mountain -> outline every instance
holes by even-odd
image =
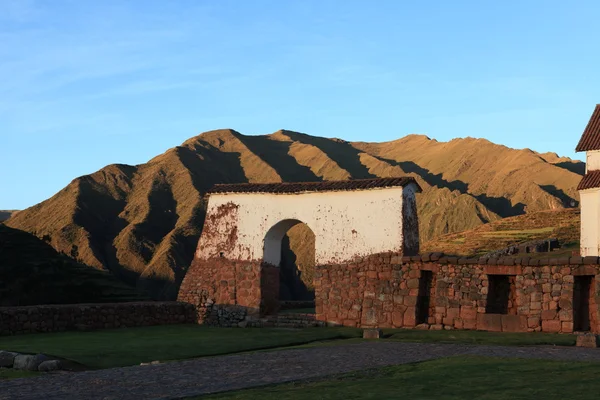
[[[2,222],[9,219],[12,215],[17,213],[19,211],[15,210],[0,210],[0,222]]]
[[[330,139],[284,130],[269,135],[248,136],[229,129],[203,133],[143,164],[134,166],[119,164],[110,165],[92,174],[77,178],[48,200],[20,212],[7,221],[7,225],[47,238],[55,249],[68,253],[77,245],[79,260],[95,268],[108,270],[125,282],[148,290],[157,298],[173,299],[192,258],[203,223],[206,203],[202,196],[214,183],[252,182],[311,181],[408,175],[416,177],[424,191],[418,197],[421,242],[448,233],[464,231],[501,218],[548,209],[560,209],[576,205],[578,201],[577,187],[584,163],[548,153],[540,154],[528,149],[516,150],[481,139],[468,138],[439,142],[422,135],[410,135],[394,141],[382,143],[350,142],[339,139]],[[310,257],[310,244],[300,239],[307,236],[306,227],[299,225],[290,232],[289,245],[302,261]]]
[[[121,282],[110,273],[96,270],[80,263],[65,255],[59,253],[47,243],[31,234],[0,224],[0,306],[8,306],[44,304],[89,303],[120,301],[140,301],[148,298]]]

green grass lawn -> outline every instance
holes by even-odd
[[[121,366],[136,365],[142,362],[173,360],[233,353],[247,351],[298,345],[315,341],[355,338],[361,336],[361,330],[346,328],[306,328],[297,330],[270,328],[218,328],[195,325],[167,325],[84,332],[66,332],[0,337],[0,349],[33,353],[39,352],[65,358],[93,368],[105,368]]]
[[[361,341],[362,330],[350,328],[314,328],[292,329],[262,328],[220,328],[195,325],[168,325],[160,326],[107,330],[87,332],[67,332],[0,337],[0,349],[33,353],[39,352],[71,360],[91,368],[104,368],[133,365],[156,360],[165,361],[252,351],[302,346],[315,346],[357,343]],[[384,341],[453,343],[509,345],[558,345],[569,346],[575,344],[575,336],[540,333],[497,333],[477,331],[432,331],[397,329],[384,329]]]
[[[542,399],[546,400],[559,399],[596,399],[600,390],[600,363],[568,362],[516,359],[487,358],[483,357],[458,357],[390,367],[341,375],[321,380],[283,384],[200,397],[207,400],[248,400],[252,399],[271,400],[290,399],[299,400],[406,399],[483,399],[487,400],[514,399]]]

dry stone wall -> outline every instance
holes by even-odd
[[[6,335],[76,330],[89,330],[187,323],[195,323],[197,318],[195,307],[190,304],[174,302],[139,302],[137,303],[113,303],[33,306],[21,307],[0,307],[0,335]]]
[[[589,330],[600,333],[598,301],[600,294],[598,257],[574,257],[547,259],[514,258],[494,259],[469,259],[443,256],[440,252],[421,256],[403,257],[398,254],[381,254],[359,259],[352,263],[317,267],[315,276],[317,319],[347,326],[376,327],[417,327],[425,329],[471,329],[513,332],[554,332],[569,333],[575,330]]]

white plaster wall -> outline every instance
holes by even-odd
[[[580,247],[581,256],[599,256],[599,249],[600,207],[600,189],[594,188],[580,191],[581,222]]]
[[[587,171],[596,170],[600,170],[600,150],[596,150],[594,151],[587,151],[586,153],[586,173],[588,172]]]
[[[206,222],[199,243],[196,256],[205,259],[222,256],[230,259],[249,260],[263,260],[263,248],[265,237],[268,233],[267,241],[272,240],[274,245],[264,261],[277,265],[280,260],[280,241],[286,231],[298,221],[304,222],[315,233],[315,260],[316,264],[342,263],[358,256],[390,251],[401,252],[403,243],[402,216],[403,187],[350,191],[326,192],[314,192],[295,194],[212,194],[209,199]],[[412,184],[406,186],[410,195],[414,196],[416,186]],[[222,246],[229,239],[229,246]],[[231,210],[224,216],[223,210]],[[219,218],[210,217],[218,214]]]

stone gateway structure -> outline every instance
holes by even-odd
[[[586,174],[578,187],[581,195],[581,256],[533,257],[527,252],[510,257],[499,254],[478,258],[461,258],[435,253],[419,255],[418,225],[415,195],[421,189],[412,177],[335,182],[216,185],[209,194],[207,217],[194,260],[181,286],[178,300],[194,304],[198,310],[198,322],[241,327],[254,318],[277,311],[281,241],[287,229],[302,221],[315,233],[316,267],[314,277],[316,319],[322,323],[368,328],[471,329],[507,332],[600,332],[600,105],[598,105],[576,149],[587,152]]]
[[[413,177],[320,182],[256,184],[217,184],[208,193],[209,199],[204,227],[193,262],[181,285],[179,300],[194,304],[200,308],[199,321],[211,320],[211,316],[234,323],[246,317],[272,313],[277,310],[279,297],[279,265],[281,257],[281,242],[288,229],[302,221],[315,233],[315,263],[318,267],[344,265],[374,254],[415,255],[419,252],[418,224],[415,194],[421,190]],[[315,286],[315,293],[321,289]]]

